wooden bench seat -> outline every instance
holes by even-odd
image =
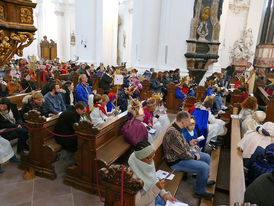
[[[131,147],[132,146],[125,142],[123,135],[120,135],[108,144],[106,146],[102,147],[98,150],[97,155],[98,160],[102,161],[103,162],[107,165],[114,163],[115,161],[128,151]],[[120,148],[118,149],[113,149],[115,148]]]
[[[242,203],[244,199],[245,185],[244,171],[243,164],[242,152],[241,151],[238,147],[237,145],[241,138],[240,123],[239,119],[232,119],[231,130],[231,151],[230,158],[230,178],[229,199],[229,205],[234,205],[234,203],[238,203],[236,202]]]
[[[32,94],[30,93],[20,93],[22,94],[18,94],[11,96],[6,97],[9,99],[11,103],[17,104],[18,111],[19,110],[20,110],[23,104],[22,101],[25,96],[30,95]]]
[[[217,180],[217,176],[219,163],[221,148],[219,145],[217,148],[217,150],[211,152],[210,169],[209,180],[214,180],[216,182]],[[213,205],[214,199],[209,200],[201,199],[200,204],[200,206],[209,206]],[[212,193],[214,194],[215,192],[216,184],[215,185],[211,187],[207,187],[207,191]]]

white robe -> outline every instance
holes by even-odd
[[[210,111],[209,114],[208,123],[208,127],[207,142],[206,140],[207,144],[209,142],[211,138],[218,136],[224,133],[224,129],[225,123],[224,121],[220,119],[216,119],[212,113]]]
[[[14,152],[11,146],[9,141],[5,139],[0,136],[0,164],[7,162],[10,158],[14,156]]]

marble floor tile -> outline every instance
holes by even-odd
[[[55,196],[53,196],[37,200],[34,200],[33,202],[33,206],[74,206],[73,199],[73,197],[71,193],[68,194]]]
[[[32,202],[26,202],[28,203],[17,204],[13,206],[32,206]]]
[[[66,194],[71,193],[71,188],[63,183],[63,178],[58,178],[54,180],[51,180],[44,178],[40,179],[36,179],[34,182],[34,193],[33,200],[43,199],[46,198],[50,198],[53,196],[65,195]]]
[[[5,184],[15,183],[20,182],[26,182],[23,178],[23,174],[24,174],[23,170],[20,170],[16,167],[18,167],[18,164],[14,163],[6,163],[8,164],[4,165],[4,173],[0,175],[0,185]]]
[[[89,205],[96,206],[102,206],[105,204],[101,202],[100,203],[99,197],[96,195],[89,194],[81,191],[75,190],[73,190],[73,194],[74,204],[76,206],[91,206]]]
[[[16,183],[1,185],[0,190],[0,205],[7,206],[19,205],[23,203],[31,202],[32,201],[33,187],[33,182],[23,182],[19,183]]]

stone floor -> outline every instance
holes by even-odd
[[[64,161],[59,161],[59,165],[56,166],[58,173],[58,178],[54,180],[50,180],[45,178],[36,177],[35,179],[27,181],[23,179],[23,171],[17,168],[17,164],[13,163],[9,163],[4,166],[4,173],[0,175],[0,206],[92,206],[101,206],[104,204],[100,202],[98,196],[89,194],[78,190],[71,187],[63,184],[64,170],[60,169],[64,167]]]
[[[59,162],[55,162],[55,166],[58,178],[54,180],[50,180],[45,178],[37,177],[35,179],[27,181],[23,179],[23,171],[17,168],[18,165],[14,163],[9,163],[4,166],[4,173],[0,175],[0,206],[100,206],[104,205],[100,201],[98,196],[89,194],[78,190],[63,184],[63,181],[65,173],[65,169],[70,165],[74,163],[72,155],[62,150]],[[188,178],[181,183],[175,197],[179,200],[189,204],[189,206],[199,206],[199,199],[193,198],[193,191],[195,180],[190,173],[188,174]],[[221,155],[221,162],[218,173],[222,171],[221,177],[219,181],[217,181],[217,186],[228,188],[227,181],[229,181],[229,165],[221,163],[229,162],[229,152],[225,150]],[[226,194],[216,192],[214,205],[228,205],[228,195]],[[169,115],[170,120],[173,121],[176,115]]]

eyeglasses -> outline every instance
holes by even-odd
[[[147,158],[148,160],[152,160],[155,156],[155,152],[152,156],[148,156]]]

